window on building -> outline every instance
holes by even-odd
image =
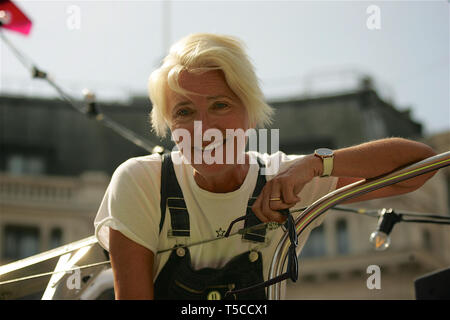
[[[12,156],[8,157],[6,167],[6,171],[12,174],[20,174],[23,172],[24,168],[24,160],[25,160],[22,156],[18,155],[10,155]]]
[[[39,241],[40,233],[38,227],[27,226],[9,225],[4,226],[3,241],[3,258],[10,260],[17,260],[25,258],[33,255],[39,253]]]
[[[58,247],[62,245],[62,230],[59,228],[54,228],[51,230],[50,237],[50,241],[49,246],[50,244],[50,249],[53,249]]]
[[[43,157],[37,156],[18,154],[12,154],[7,156],[6,163],[6,171],[12,174],[16,175],[29,174],[34,175],[43,174],[45,170],[45,162]]]
[[[337,253],[340,254],[348,254],[349,252],[349,237],[348,232],[347,221],[344,219],[340,219],[336,222],[337,248]]]
[[[324,256],[326,253],[326,244],[323,224],[319,226],[312,230],[306,243],[301,251],[300,258],[311,258]]]
[[[430,232],[427,230],[423,230],[422,232],[423,244],[423,248],[426,250],[432,250],[432,241]]]

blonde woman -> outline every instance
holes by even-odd
[[[323,195],[355,181],[382,175],[406,165],[436,155],[431,148],[421,143],[399,138],[382,139],[339,150],[330,150],[318,145],[315,154],[299,155],[287,155],[280,151],[270,154],[244,150],[250,136],[247,132],[261,128],[270,123],[274,111],[265,101],[252,65],[242,43],[234,37],[207,33],[198,33],[189,35],[175,43],[160,68],[151,73],[149,81],[149,94],[152,102],[151,121],[154,132],[163,138],[169,131],[180,149],[164,157],[157,154],[132,158],[120,165],[114,173],[95,219],[96,236],[100,244],[110,252],[116,299],[223,299],[228,291],[244,289],[267,281],[270,261],[277,243],[284,231],[282,225],[289,216],[285,210],[307,206]],[[424,184],[433,174],[429,174],[384,188],[352,200],[361,201],[411,192]],[[226,296],[232,299],[266,299],[265,286]],[[231,229],[231,235],[241,228],[247,231],[242,234],[223,237],[231,222],[240,220]],[[298,254],[308,237],[306,233],[299,241],[297,249]],[[260,228],[253,228],[267,222],[275,222]]]

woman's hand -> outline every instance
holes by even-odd
[[[276,211],[293,207],[300,199],[297,195],[303,188],[308,183],[316,176],[320,176],[322,170],[322,160],[312,155],[308,155],[299,159],[287,169],[276,176],[266,183],[261,193],[253,205],[252,209],[256,216],[263,222],[269,222],[274,221],[280,223],[284,222],[287,217]]]

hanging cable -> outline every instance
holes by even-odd
[[[27,57],[16,48],[3,33],[0,28],[0,35],[2,39],[25,68],[30,71],[32,77],[45,80],[48,84],[54,88],[62,99],[79,112],[89,117],[89,118],[97,120],[98,122],[111,129],[127,140],[151,153],[155,152],[162,153],[164,152],[164,148],[151,142],[129,129],[113,120],[109,117],[100,111],[99,111],[97,107],[93,108],[92,107],[95,103],[95,101],[90,100],[87,106],[77,104],[75,99],[68,94],[42,70],[41,70],[33,63],[31,59]],[[90,97],[86,97],[86,93],[84,98],[88,101]]]

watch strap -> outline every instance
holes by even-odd
[[[332,172],[333,168],[333,158],[332,156],[330,157],[322,157],[323,163],[323,172],[321,176],[324,177],[330,176]]]

